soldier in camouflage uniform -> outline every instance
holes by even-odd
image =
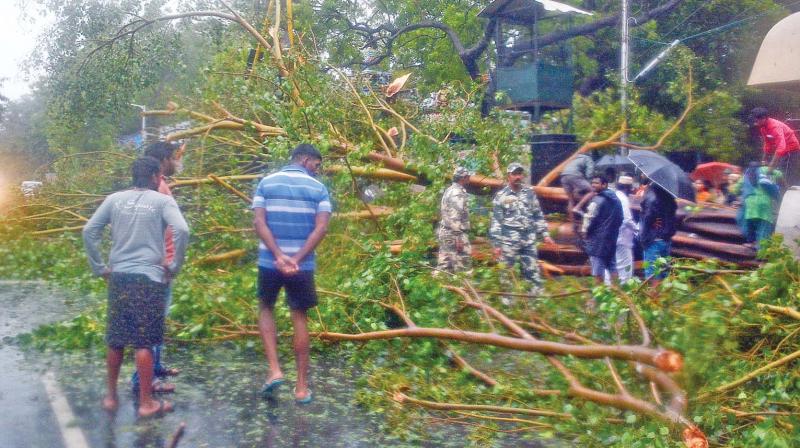
[[[493,209],[489,235],[494,251],[495,258],[510,268],[519,261],[523,278],[533,283],[533,294],[541,293],[542,280],[538,262],[537,244],[541,239],[551,244],[553,241],[549,236],[546,222],[538,200],[532,189],[524,186],[525,169],[520,163],[511,163],[508,167],[508,184],[494,196]]]
[[[467,203],[468,195],[465,188],[471,173],[463,167],[457,167],[454,172],[452,185],[446,189],[441,201],[441,218],[437,234],[439,245],[438,261],[437,270],[452,273],[465,272],[471,268],[471,247],[467,233],[470,227]]]

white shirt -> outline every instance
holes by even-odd
[[[636,224],[633,220],[628,196],[623,192],[618,190],[614,192],[620,201],[623,213],[623,220],[621,224],[617,241],[617,245],[621,245],[629,248],[633,248],[633,239],[638,229]]]

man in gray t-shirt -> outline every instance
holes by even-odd
[[[577,230],[574,219],[574,209],[582,207],[588,200],[592,194],[592,188],[589,182],[594,173],[594,163],[591,157],[586,154],[579,154],[568,163],[562,171],[560,175],[560,182],[566,193],[568,198],[567,213],[568,220],[573,223],[576,230]]]
[[[189,229],[173,198],[157,192],[160,179],[160,163],[150,156],[135,160],[131,169],[135,188],[109,195],[84,227],[83,237],[90,265],[94,273],[105,278],[109,287],[106,340],[107,346],[108,389],[102,405],[106,410],[113,411],[118,407],[117,383],[125,345],[135,347],[136,368],[141,379],[138,415],[144,417],[159,415],[172,410],[172,404],[152,399],[152,386],[153,366],[152,347],[161,343],[163,338],[165,296],[168,283],[181,267],[184,259]],[[104,262],[99,249],[104,228],[110,223],[112,243],[108,263]],[[165,264],[165,251],[164,236],[167,226],[172,227],[175,250],[174,260]]]

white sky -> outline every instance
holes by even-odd
[[[0,0],[0,52],[0,77],[7,78],[3,83],[0,92],[13,100],[19,98],[30,91],[29,83],[26,79],[21,66],[23,62],[34,49],[36,44],[36,39],[49,23],[51,19],[36,17],[23,20],[21,0]]]

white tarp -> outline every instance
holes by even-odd
[[[752,86],[782,83],[790,83],[794,85],[800,85],[800,13],[795,13],[778,22],[765,36],[755,60],[748,84]]]
[[[566,13],[575,13],[587,15],[593,15],[593,13],[573,7],[569,5],[562,3],[550,0],[534,0],[543,6],[545,10],[550,11],[554,11]]]

